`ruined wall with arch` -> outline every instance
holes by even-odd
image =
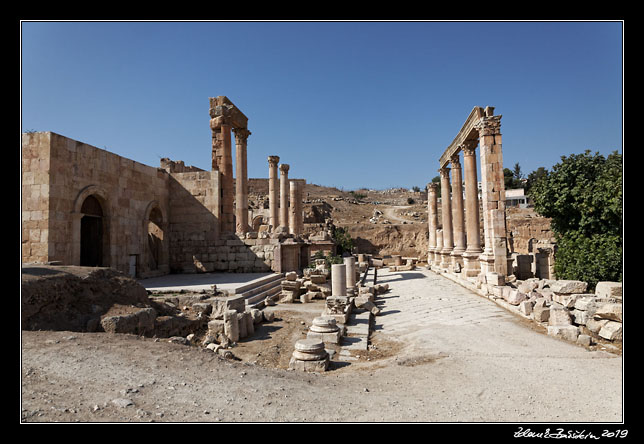
[[[99,148],[51,132],[23,133],[22,208],[23,228],[22,232],[23,262],[59,262],[64,264],[81,265],[82,219],[88,215],[83,213],[83,205],[91,195],[99,203],[102,214],[100,239],[102,247],[100,265],[115,268],[126,273],[130,273],[132,262],[138,269],[136,274],[145,275],[149,270],[147,245],[149,216],[153,209],[158,209],[156,215],[167,222],[168,206],[168,175],[164,170],[147,166]],[[159,257],[167,262],[167,247],[161,243]],[[161,271],[165,268],[159,264],[154,271]]]

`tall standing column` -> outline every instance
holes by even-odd
[[[481,257],[481,271],[486,275],[486,282],[496,285],[502,285],[508,273],[508,260],[507,237],[505,215],[505,195],[501,144],[500,123],[501,116],[492,115],[493,109],[486,108],[486,114],[475,127],[479,132],[481,164],[482,193],[485,233],[485,249]]]
[[[220,225],[220,231],[223,233],[231,233],[235,231],[233,205],[234,196],[233,185],[232,151],[231,142],[231,125],[224,109],[211,109],[211,117],[210,124],[212,132],[212,170],[218,170],[220,173],[220,183],[221,191],[219,215]]]
[[[463,267],[463,261],[462,254],[464,253],[466,245],[465,241],[464,212],[463,203],[462,172],[459,155],[457,152],[450,160],[452,168],[452,205],[453,227],[453,232],[454,248],[451,254],[452,258],[452,268],[456,270]],[[459,267],[455,267],[458,263]]]
[[[289,181],[288,177],[289,165],[287,164],[281,164],[279,168],[280,172],[280,194],[279,227],[284,231],[288,232],[289,198]]]
[[[444,167],[439,170],[441,178],[441,199],[443,242],[443,247],[440,252],[441,254],[441,267],[445,269],[449,269],[451,264],[450,255],[453,250],[453,241],[452,218],[450,192],[450,187],[449,168]]]
[[[478,259],[481,253],[480,230],[480,221],[476,157],[476,140],[462,144],[461,148],[463,152],[465,176],[465,198],[467,242],[467,246],[466,250],[463,254],[464,264],[464,272],[466,277],[473,277],[479,275],[480,267]]]
[[[289,233],[295,235],[299,235],[298,230],[297,218],[298,206],[298,182],[291,180],[289,186],[290,196],[289,219]]]
[[[236,178],[235,182],[236,194],[235,201],[236,233],[245,233],[249,231],[248,218],[248,186],[247,163],[247,138],[252,133],[245,128],[234,128],[236,144]]]
[[[269,170],[269,223],[272,227],[271,231],[275,231],[279,223],[278,214],[278,194],[277,171],[279,159],[279,156],[268,156]]]
[[[428,218],[429,240],[428,266],[434,265],[438,261],[436,251],[437,253],[437,239],[436,232],[438,228],[437,196],[437,191],[438,185],[435,183],[427,183],[428,197]]]

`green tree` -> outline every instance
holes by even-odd
[[[353,246],[353,240],[349,234],[344,228],[340,227],[336,227],[333,232],[333,239],[336,245],[338,255],[341,256],[345,252],[351,253]]]
[[[548,170],[543,167],[539,167],[538,169],[528,174],[527,178],[526,189],[526,194],[530,195],[530,190],[535,183],[542,178],[548,175]]]
[[[615,151],[606,158],[598,153],[593,154],[588,150],[582,154],[561,157],[562,161],[554,166],[552,172],[545,172],[540,178],[531,184],[530,195],[535,204],[535,210],[541,215],[551,218],[551,226],[557,241],[557,250],[555,264],[555,271],[560,279],[577,279],[586,281],[592,289],[599,280],[622,281],[622,155]]]

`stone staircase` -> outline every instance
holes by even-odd
[[[284,278],[284,273],[275,273],[254,281],[250,283],[236,288],[235,291],[235,295],[242,295],[244,298],[247,306],[260,308],[264,304],[264,300],[277,294],[281,291],[281,282]]]

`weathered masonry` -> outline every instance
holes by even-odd
[[[232,271],[236,272],[289,271],[303,268],[308,262],[310,242],[301,239],[302,223],[301,188],[306,181],[287,178],[288,164],[282,168],[281,199],[277,198],[277,176],[271,163],[268,176],[275,196],[271,198],[271,223],[253,228],[249,225],[247,161],[248,118],[225,96],[210,98],[210,126],[212,134],[212,169],[207,171],[165,158],[160,160],[160,168],[151,167],[81,142],[50,132],[26,133],[22,135],[22,262],[56,262],[68,265],[108,266],[140,278],[176,272]],[[231,130],[235,136],[236,174],[233,178]],[[294,186],[297,193],[285,196],[289,186]],[[278,220],[278,206],[281,202],[282,220]],[[280,161],[278,156],[270,156],[268,161]],[[278,229],[278,225],[291,229]]]
[[[463,277],[477,277],[480,284],[503,285],[507,276],[512,273],[511,258],[508,254],[505,209],[505,196],[502,155],[501,115],[494,115],[494,108],[489,106],[484,109],[478,106],[473,109],[459,133],[440,158],[441,196],[442,225],[438,223],[437,202],[437,184],[428,183],[429,243],[428,261],[433,268],[463,273]],[[480,149],[481,189],[484,235],[481,241],[479,227],[480,222],[476,154],[477,145]],[[463,175],[459,152],[463,152],[464,175]],[[462,187],[463,180],[465,184],[464,194]],[[451,183],[449,165],[452,171]]]

